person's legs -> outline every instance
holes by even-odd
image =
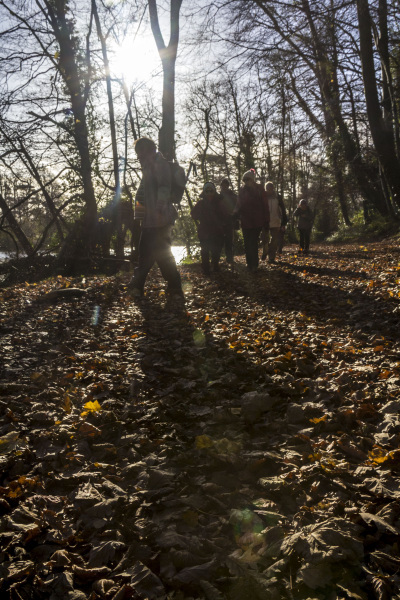
[[[247,267],[251,270],[256,270],[259,264],[258,247],[259,236],[262,228],[252,228],[250,229],[243,229],[243,233],[245,249]]]
[[[284,232],[281,228],[279,234],[278,249],[278,253],[279,255],[282,254],[284,245],[285,230]]]
[[[242,229],[245,252],[246,262],[248,268],[250,268],[251,260],[251,240],[250,242],[251,234],[251,230],[249,229]]]
[[[154,264],[156,259],[154,250],[156,242],[155,232],[155,228],[143,228],[141,233],[138,250],[138,265],[135,270],[129,285],[129,288],[134,289],[143,294],[144,286],[146,278],[151,268]]]
[[[176,262],[171,249],[171,226],[165,226],[167,227],[157,228],[155,236],[155,259],[159,267],[163,277],[167,281],[168,287],[168,291],[173,292],[182,293],[182,288],[180,275],[176,265]]]
[[[261,233],[262,249],[262,260],[265,260],[268,254],[269,243],[270,241],[270,236],[269,229],[267,228],[263,228]]]
[[[200,239],[201,256],[201,260],[202,270],[205,275],[210,275],[210,243],[208,239],[202,239],[201,241]]]
[[[210,239],[211,260],[214,272],[219,271],[219,263],[222,250],[224,242],[224,237],[220,236],[215,236]]]
[[[280,228],[278,227],[274,227],[269,229],[270,235],[270,239],[268,249],[268,256],[269,262],[274,262],[276,257],[277,247],[278,249],[279,238]]]
[[[305,230],[303,229],[299,229],[300,241],[300,250],[304,251],[305,247],[305,235],[304,237]]]

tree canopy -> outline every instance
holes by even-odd
[[[346,2],[342,0],[269,2],[263,0],[198,2],[130,0],[122,3],[99,0],[1,0],[1,9],[0,195],[2,248],[34,254],[40,251],[55,251],[65,257],[90,253],[96,245],[98,223],[108,206],[110,223],[117,232],[116,253],[123,256],[124,201],[131,207],[140,177],[132,142],[143,134],[154,138],[167,158],[176,158],[192,170],[188,190],[195,195],[205,180],[227,178],[238,188],[244,170],[254,166],[261,181],[274,180],[291,214],[301,196],[307,194],[319,209],[322,233],[331,233],[341,221],[350,226],[353,216],[365,206],[389,220],[397,220],[400,203],[400,83],[399,19],[396,0]],[[136,43],[135,51],[121,62],[121,50],[129,40]],[[153,51],[158,52],[158,70],[148,58],[149,36]]]

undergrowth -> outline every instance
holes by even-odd
[[[362,210],[353,216],[352,221],[352,226],[347,226],[343,223],[339,226],[338,230],[328,237],[325,241],[333,243],[342,243],[359,241],[368,242],[390,237],[400,238],[400,222],[377,215],[374,216],[370,223],[364,223]]]

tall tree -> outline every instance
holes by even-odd
[[[400,168],[392,123],[392,111],[390,107],[389,88],[389,71],[383,80],[384,84],[383,88],[382,101],[380,100],[376,77],[372,36],[372,24],[368,0],[357,0],[357,8],[360,39],[360,49],[368,119],[374,144],[384,176],[394,202],[400,207]],[[387,30],[385,15],[387,15],[386,6],[380,1],[380,21],[383,32],[383,39],[386,40]],[[383,63],[389,68],[386,43],[381,52]],[[380,105],[383,104],[383,112]]]
[[[73,133],[80,160],[80,175],[82,179],[84,202],[84,209],[81,222],[76,230],[67,239],[61,250],[60,257],[74,256],[89,249],[94,231],[97,214],[97,207],[93,183],[86,114],[86,98],[85,91],[77,60],[78,50],[76,46],[76,38],[73,34],[73,25],[67,14],[69,9],[68,0],[43,0],[43,5],[40,0],[36,0],[37,5],[43,12],[59,47],[58,61],[59,71],[68,92],[74,119]]]
[[[169,160],[175,159],[175,69],[179,39],[179,16],[182,0],[170,0],[170,39],[168,45],[166,45],[161,31],[156,0],[148,0],[151,27],[162,64],[163,72],[162,115],[162,124],[159,133],[159,148],[163,155]]]

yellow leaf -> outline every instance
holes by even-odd
[[[70,414],[72,410],[72,404],[70,396],[67,394],[64,395],[64,400],[62,406],[63,410],[68,414]]]
[[[206,314],[205,317],[204,321],[205,319],[206,323],[210,318],[209,314]]]
[[[59,58],[60,54],[59,50],[58,52],[57,50],[54,55],[54,58],[57,60]]]
[[[374,347],[374,352],[379,352],[384,351],[384,347],[383,345],[379,345],[379,346]]]
[[[309,419],[310,422],[316,424],[320,423],[321,422],[325,422],[327,419],[328,415],[324,415],[323,417],[319,418],[315,418]]]
[[[315,462],[321,459],[322,456],[321,453],[317,452],[318,453],[315,453],[308,455],[308,457],[311,462]]]
[[[14,490],[12,490],[6,495],[10,498],[16,498],[22,495],[23,494],[23,490],[19,487],[18,487]]]
[[[213,446],[213,442],[211,438],[209,436],[205,435],[200,435],[195,438],[195,444],[197,449],[202,449],[209,448]]]
[[[91,412],[96,412],[102,410],[101,406],[97,400],[93,401],[95,402],[90,401],[85,404],[84,407],[86,410],[81,413],[81,417],[85,416]]]
[[[390,459],[390,455],[386,455],[385,451],[382,448],[378,447],[374,447],[368,454],[369,457],[373,462],[377,464],[381,464],[385,462],[389,457]]]
[[[336,462],[332,459],[326,459],[322,461],[321,462],[321,468],[326,471],[330,472],[335,469],[336,465]]]

